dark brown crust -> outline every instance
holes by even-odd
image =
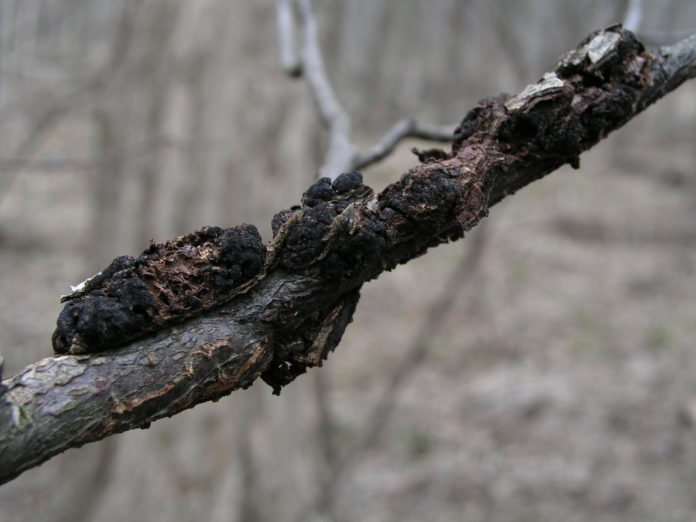
[[[256,227],[251,224],[231,228],[207,227],[195,232],[161,244],[154,243],[136,259],[126,256],[118,257],[104,270],[86,282],[83,289],[62,299],[66,304],[57,321],[57,328],[52,337],[54,352],[59,353],[88,353],[110,349],[223,304],[252,284],[263,268],[266,251]]]

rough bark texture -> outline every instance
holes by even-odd
[[[129,256],[118,257],[104,270],[81,284],[73,294],[61,298],[68,302],[59,316],[52,340],[55,353],[79,354],[108,350],[218,306],[252,286],[263,267],[266,251],[256,227],[251,224],[227,229],[208,227],[162,244],[154,243],[136,259]]]
[[[264,261],[256,240],[226,256],[237,268],[220,289],[203,252],[220,249],[219,238],[238,235],[239,229],[201,231],[153,248],[152,257],[122,260],[71,297],[58,323],[56,350],[100,352],[43,359],[4,382],[0,404],[0,482],[5,482],[62,451],[169,416],[206,400],[215,400],[262,377],[277,392],[309,367],[318,366],[338,343],[354,312],[361,284],[439,244],[460,238],[488,213],[488,207],[567,162],[577,168],[579,154],[696,73],[696,37],[649,54],[630,32],[614,27],[593,34],[563,58],[555,70],[514,96],[503,95],[480,102],[456,129],[451,153],[421,152],[421,163],[375,197],[357,172],[316,182],[305,194],[301,205],[280,213],[274,218],[274,236]],[[171,279],[164,257],[187,268]],[[146,291],[148,307],[135,306],[134,291],[143,299]],[[125,313],[126,335],[114,325]],[[253,262],[245,268],[235,261],[248,256]],[[123,347],[118,345],[137,337],[142,338]]]

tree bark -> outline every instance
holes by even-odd
[[[442,243],[460,238],[486,215],[490,206],[566,163],[578,168],[580,154],[696,73],[696,35],[672,46],[649,52],[628,32],[617,26],[594,33],[561,60],[555,70],[514,96],[503,95],[480,102],[463,120],[453,136],[452,151],[421,151],[420,163],[375,197],[355,175],[340,177],[332,183],[322,179],[304,194],[303,205],[277,214],[264,268],[251,288],[184,322],[166,324],[164,328],[119,348],[96,353],[45,358],[3,382],[0,399],[0,484],[63,451],[130,429],[147,427],[151,422],[251,385],[261,375],[276,391],[313,365],[317,367],[337,344],[353,313],[362,284]]]

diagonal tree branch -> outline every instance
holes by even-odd
[[[356,152],[353,159],[353,169],[363,169],[382,160],[392,153],[402,140],[409,138],[415,138],[434,141],[446,142],[451,141],[456,126],[441,126],[419,122],[411,118],[405,118],[398,121],[389,129],[385,133],[374,145],[364,150]]]
[[[304,194],[303,205],[278,214],[274,220],[274,238],[268,247],[265,265],[250,285],[212,306],[198,310],[186,323],[171,320],[142,330],[151,335],[106,352],[45,358],[3,382],[0,400],[0,482],[5,482],[61,452],[123,431],[146,426],[153,421],[251,385],[260,375],[277,391],[309,367],[318,366],[339,341],[357,303],[361,284],[426,252],[428,248],[459,238],[487,214],[488,207],[566,163],[578,167],[578,156],[649,105],[696,74],[696,36],[649,54],[632,34],[617,26],[592,34],[577,49],[565,55],[555,70],[517,95],[485,99],[469,113],[455,131],[452,152],[441,158],[427,158],[375,197],[356,174],[341,175],[333,183],[321,179]],[[208,255],[203,245],[197,250],[183,237],[166,245],[178,245],[185,259]],[[95,293],[108,301],[108,284],[115,283],[120,271],[101,287],[94,286]],[[109,310],[90,309],[108,324]],[[156,279],[148,283],[162,289],[170,282]],[[114,343],[86,347],[94,353]],[[148,269],[149,258],[141,258],[140,270]]]

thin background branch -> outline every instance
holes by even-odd
[[[407,138],[416,138],[433,141],[450,142],[456,125],[448,125],[442,126],[420,123],[412,118],[405,118],[396,122],[373,146],[361,151],[351,140],[352,123],[350,117],[340,102],[328,77],[321,49],[318,24],[311,0],[296,0],[303,39],[301,57],[301,69],[305,76],[310,94],[313,100],[322,123],[329,129],[329,143],[324,161],[319,171],[320,176],[334,179],[341,173],[366,167],[380,161],[393,152],[400,142]],[[280,55],[291,55],[292,51],[283,48],[292,45],[290,38],[281,34],[278,39],[281,45]],[[288,10],[287,2],[278,1],[278,19],[283,18],[284,24],[288,23],[286,19]],[[287,28],[279,24],[279,31],[288,32]],[[297,70],[283,68],[290,74]]]
[[[313,101],[322,122],[329,129],[329,143],[325,162],[320,171],[320,175],[333,179],[346,170],[352,163],[355,147],[350,141],[351,127],[350,118],[340,103],[329,80],[320,48],[319,28],[313,9],[312,0],[297,0],[298,11],[303,35],[302,52],[302,66]]]
[[[279,59],[279,63],[283,71],[291,77],[298,77],[302,75],[302,65],[297,53],[295,33],[295,24],[293,10],[292,0],[276,0],[276,13]]]
[[[411,118],[405,118],[398,121],[372,146],[368,148],[357,152],[354,157],[352,167],[355,169],[362,169],[376,163],[381,161],[391,154],[404,139],[413,138],[435,141],[447,142],[452,140],[456,125],[445,125],[441,126],[419,122]]]
[[[625,28],[633,32],[638,32],[642,24],[643,17],[642,0],[628,0],[622,24]]]

